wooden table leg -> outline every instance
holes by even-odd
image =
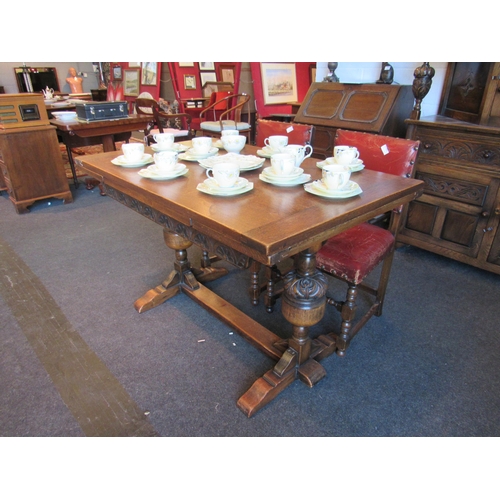
[[[161,304],[181,292],[181,287],[185,286],[191,289],[195,289],[199,287],[198,282],[205,282],[213,280],[228,273],[226,269],[221,268],[205,267],[201,269],[193,269],[188,261],[187,250],[193,243],[179,234],[164,229],[164,238],[166,245],[170,248],[175,250],[175,256],[174,269],[170,274],[166,280],[156,287],[150,290],[140,298],[135,301],[134,306],[136,310],[140,313],[147,311]]]
[[[317,270],[315,255],[320,246],[302,251],[296,258],[296,264],[295,269],[284,276],[284,288],[282,306],[283,315],[293,326],[293,333],[288,342],[288,348],[275,366],[255,382],[252,386],[238,401],[239,408],[249,417],[253,415],[260,409],[272,400],[297,378],[311,387],[326,375],[324,368],[312,358],[312,342],[308,334],[309,327],[319,322],[325,313],[326,300],[327,280],[323,273]]]

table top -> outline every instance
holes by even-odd
[[[417,197],[423,189],[423,182],[373,171],[366,169],[352,174],[351,179],[358,183],[363,191],[360,195],[345,199],[332,199],[319,197],[305,191],[303,186],[280,187],[261,181],[259,175],[264,167],[271,165],[268,159],[260,169],[241,172],[241,176],[254,183],[254,188],[246,193],[229,197],[212,196],[196,190],[198,184],[206,179],[206,170],[196,162],[183,161],[190,171],[185,175],[168,181],[158,181],[144,178],[137,174],[141,168],[123,168],[110,162],[121,154],[117,151],[95,155],[88,155],[77,159],[82,168],[105,185],[123,193],[161,213],[169,216],[194,230],[211,237],[265,265],[272,265],[336,234]],[[308,157],[301,166],[315,180],[321,178],[321,169],[316,165],[319,160]],[[247,145],[241,153],[255,155],[259,148]],[[154,153],[149,147],[146,152]]]
[[[64,121],[59,119],[54,118],[50,119],[50,123],[59,129],[62,130],[72,131],[88,129],[100,129],[112,126],[118,126],[123,125],[127,126],[146,125],[151,119],[151,117],[140,115],[130,115],[126,117],[114,118],[106,120],[85,121],[77,119],[68,121]]]

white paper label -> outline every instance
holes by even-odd
[[[289,126],[286,130],[287,133],[291,133],[293,130],[293,126]]]
[[[389,153],[389,149],[388,149],[387,145],[383,144],[385,145],[381,146],[381,150],[384,155],[387,155]]]

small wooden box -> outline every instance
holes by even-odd
[[[21,94],[4,94],[0,95],[0,129],[25,128],[50,124],[44,101],[43,95],[32,93],[23,93]]]

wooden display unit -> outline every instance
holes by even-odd
[[[408,120],[408,138],[421,141],[414,175],[425,182],[424,193],[419,199],[410,203],[403,227],[399,234],[399,242],[416,246],[495,273],[500,274],[500,130],[499,63],[469,63],[479,71],[475,73],[471,70],[457,72],[457,62],[450,65],[444,88],[441,110],[443,114],[418,120]],[[484,73],[488,74],[488,79],[484,80]]]
[[[322,82],[312,84],[297,113],[294,122],[315,125],[315,131],[313,141],[314,156],[318,158],[325,158],[333,155],[334,136],[337,128],[367,132],[398,137],[405,137],[406,133],[405,120],[411,116],[414,102],[414,97],[411,86],[407,85],[360,84],[329,83]]]
[[[43,96],[42,94],[25,93],[23,94],[6,94],[0,96],[0,129],[35,127],[42,125],[49,125],[49,120]]]
[[[38,200],[48,198],[62,198],[66,204],[73,201],[65,171],[55,128],[49,124],[40,126],[18,127],[0,131],[0,167],[8,195],[18,213],[29,212],[28,207]]]

